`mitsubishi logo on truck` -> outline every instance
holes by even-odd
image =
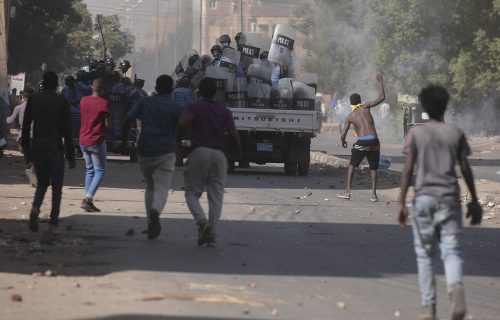
[[[287,123],[285,122],[294,123],[300,123],[300,118],[288,117],[282,117],[280,118],[275,115],[261,114],[263,115],[247,116],[243,116],[233,115],[233,120],[236,121],[260,122],[278,122]]]

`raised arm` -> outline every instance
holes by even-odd
[[[385,100],[385,95],[384,82],[383,77],[379,74],[377,74],[376,79],[379,85],[379,96],[376,100],[372,101],[369,101],[364,103],[363,106],[367,108],[371,108],[376,106]]]

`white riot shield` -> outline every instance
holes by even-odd
[[[292,64],[292,52],[294,47],[294,43],[296,35],[296,31],[291,27],[287,25],[278,24],[275,29],[271,46],[269,51],[268,60],[275,63],[282,65],[288,66]]]
[[[254,64],[249,66],[247,74],[248,80],[248,106],[251,108],[261,108],[265,109],[270,108],[271,94],[271,74],[272,70],[269,66],[262,63]]]
[[[293,83],[294,79],[290,78],[284,78],[279,80],[278,84],[272,86],[271,93],[271,109],[292,109],[293,107],[294,98]]]
[[[174,82],[182,77],[183,73],[187,70],[189,58],[194,55],[198,55],[198,53],[196,50],[192,49],[185,54],[175,67],[174,72],[172,75]]]
[[[255,45],[256,41],[251,35],[242,34],[240,38],[240,42],[237,50],[241,53],[240,63],[242,67],[245,74],[246,74],[248,69],[250,65],[256,63],[257,59],[259,59],[261,49]]]
[[[248,108],[255,108],[266,109],[270,108],[271,86],[265,83],[252,83],[248,85],[247,93],[248,97]]]
[[[227,88],[226,86],[226,90],[225,97],[227,107],[239,108],[243,108],[247,107],[247,78],[236,78],[234,84],[233,88]]]
[[[213,99],[218,102],[223,103],[225,103],[225,90],[227,83],[228,73],[226,69],[224,68],[217,67],[213,66],[208,66],[206,69],[205,75],[207,78],[211,78],[216,80],[217,88],[216,93]]]
[[[241,52],[229,47],[224,49],[220,60],[219,67],[228,70],[228,78],[227,87],[232,90],[235,84],[237,68],[240,60]]]
[[[310,85],[305,84],[297,81],[292,81],[293,91],[293,110],[314,111],[315,109],[315,96],[316,92],[315,88]]]
[[[253,64],[249,66],[247,74],[248,81],[249,85],[251,83],[266,83],[270,85],[271,83],[272,66],[269,64],[259,63],[257,64]]]

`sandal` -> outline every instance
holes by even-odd
[[[350,193],[346,191],[342,192],[344,193],[338,194],[337,193],[337,197],[344,199],[350,199]]]

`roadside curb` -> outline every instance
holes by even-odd
[[[310,159],[315,161],[316,162],[321,164],[325,164],[335,166],[348,166],[349,164],[349,160],[344,159],[330,155],[327,154],[322,152],[315,151],[311,151],[310,154]]]

